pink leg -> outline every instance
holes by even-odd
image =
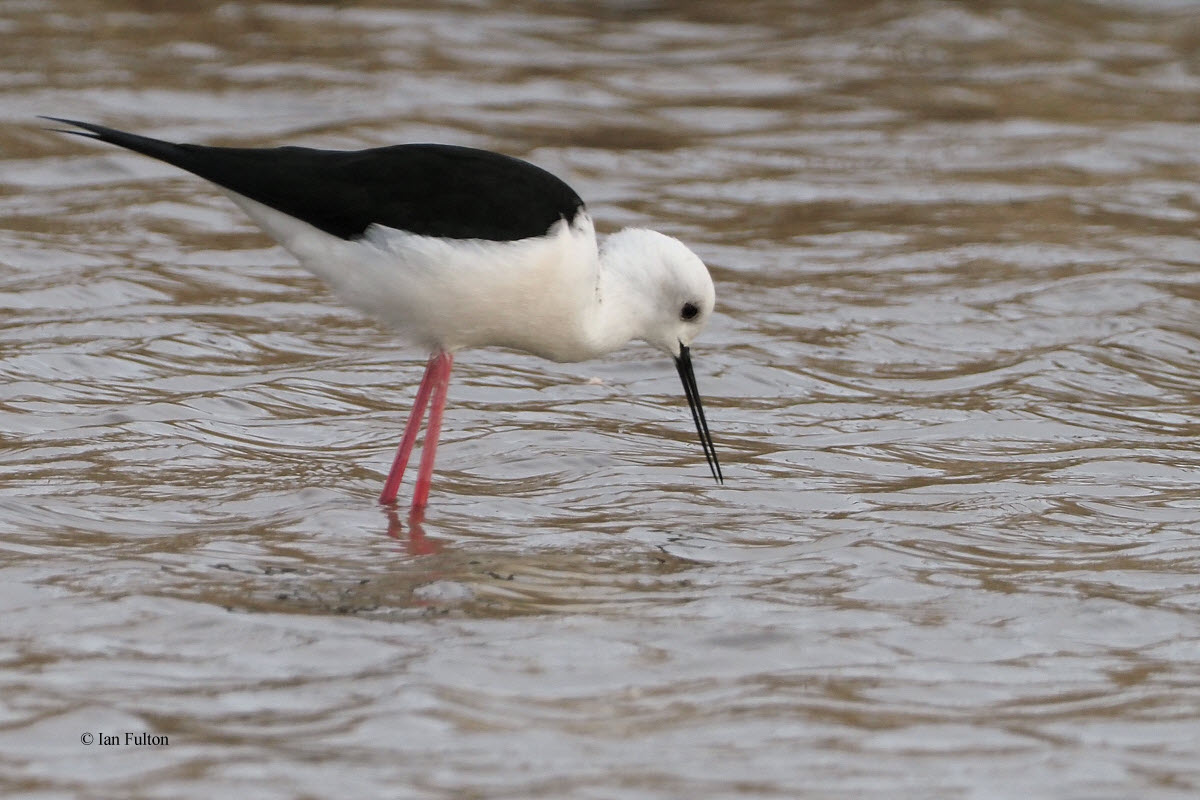
[[[415,443],[421,423],[436,377],[440,354],[436,353],[430,357],[401,441],[390,472],[378,502],[387,505],[393,504],[396,500],[403,474]]]
[[[431,484],[434,464],[453,360],[452,354],[443,352],[434,357],[440,361],[436,371],[437,375],[433,388],[432,403],[413,500],[411,513],[418,516],[426,507]]]

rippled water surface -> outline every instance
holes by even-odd
[[[163,798],[1195,797],[1200,790],[1200,17],[1192,2],[490,2],[400,5],[233,2],[188,12],[175,3],[0,0],[0,790],[6,797]],[[436,140],[506,151],[564,175],[588,200],[602,232],[643,224],[683,238],[712,266],[720,312],[693,352],[728,484],[710,480],[670,361],[641,344],[590,364],[553,364],[501,350],[463,351],[457,360],[430,514],[420,530],[375,503],[426,356],[337,302],[208,184],[148,159],[46,131],[37,113],[93,120],[171,139],[251,146],[359,147]],[[160,746],[125,744],[125,733],[167,737]]]

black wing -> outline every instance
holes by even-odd
[[[261,148],[233,148],[171,143],[84,122],[47,117],[88,131],[65,131],[126,148],[177,166],[232,191],[300,219],[344,240],[358,238],[373,223],[422,235],[461,239],[473,238],[506,241],[544,235],[559,219],[573,220],[585,204],[567,184],[550,173],[522,160],[488,151],[442,144],[407,144],[356,151],[334,151],[297,147]]]

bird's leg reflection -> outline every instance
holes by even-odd
[[[387,517],[388,524],[386,533],[391,538],[403,543],[406,554],[410,556],[421,556],[435,554],[441,552],[443,545],[439,540],[428,538],[423,527],[424,515],[422,510],[413,510],[408,517],[408,529],[406,534],[405,527],[395,506],[385,506],[383,510]]]

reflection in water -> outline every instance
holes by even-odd
[[[258,795],[565,796],[681,797],[915,796],[1186,797],[1200,789],[1195,731],[1200,723],[1198,282],[1200,30],[1190,6],[1167,3],[672,3],[411,5],[229,4],[216,9],[47,0],[5,5],[0,62],[0,385],[0,575],[7,648],[0,677],[5,794],[209,797],[234,791]],[[290,142],[349,148],[431,139],[512,152],[568,178],[610,228],[645,224],[694,243],[717,280],[718,314],[695,349],[727,484],[715,487],[697,456],[669,361],[637,348],[582,365],[549,365],[502,351],[464,351],[455,364],[435,510],[413,522],[373,502],[425,359],[329,297],[220,196],[139,157],[90,151],[38,129],[37,113],[93,119],[179,140],[258,146]],[[170,748],[112,751],[78,744],[81,731],[168,734]]]
[[[385,506],[383,510],[387,517],[387,536],[403,543],[407,555],[416,557],[436,554],[442,551],[445,543],[427,536],[424,529],[424,514],[423,510],[410,511],[407,517],[407,532],[397,510],[394,506]]]

